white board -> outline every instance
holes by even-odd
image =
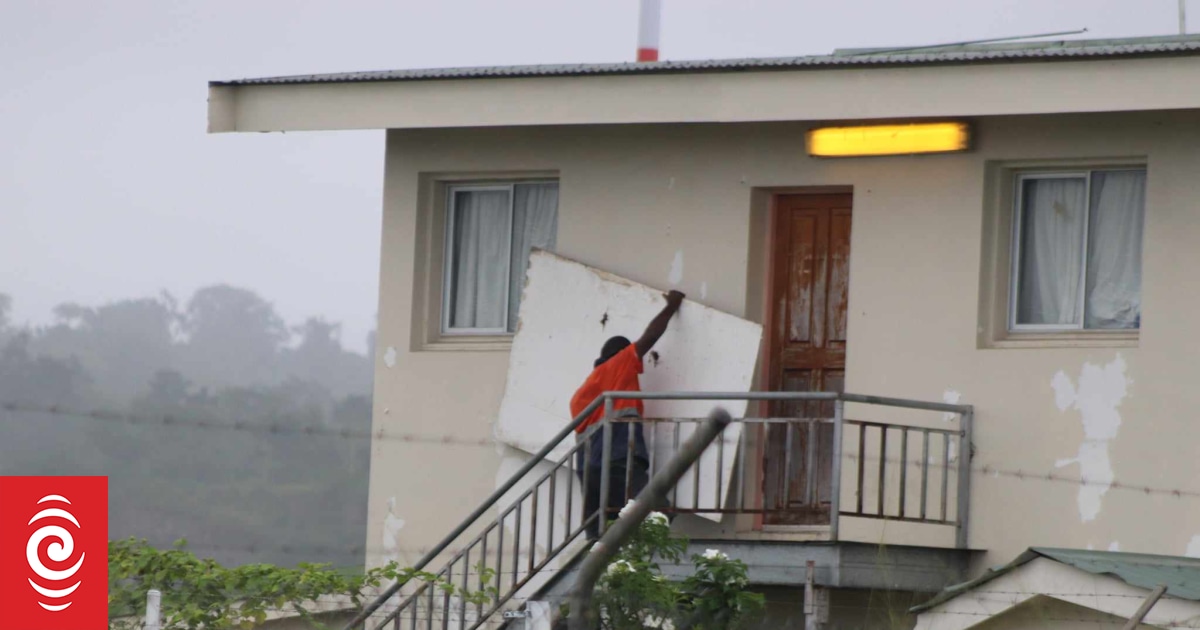
[[[506,388],[495,430],[496,440],[528,453],[536,452],[570,421],[569,400],[588,376],[605,340],[617,334],[635,341],[665,304],[663,292],[541,250],[532,252],[519,315],[519,324],[513,341]],[[762,336],[762,326],[693,302],[686,300],[647,359],[641,381],[643,391],[708,391],[747,392],[751,387]],[[717,476],[713,474],[720,459],[721,495],[729,488],[741,426],[735,423],[727,429],[722,453],[715,442],[703,456],[698,505],[693,505],[696,494],[692,474],[685,477],[678,488],[678,507],[718,507]],[[739,401],[646,401],[646,418],[703,418],[718,404],[736,418],[744,416],[747,402]],[[646,434],[657,464],[669,460],[674,448],[673,428],[664,424]],[[563,457],[574,443],[569,437],[550,456],[555,459]],[[680,443],[690,435],[693,425],[682,428]]]

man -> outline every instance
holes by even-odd
[[[643,359],[664,333],[671,318],[678,310],[685,296],[679,291],[670,291],[665,297],[667,304],[651,322],[637,342],[632,344],[624,337],[612,337],[606,341],[590,375],[573,396],[570,406],[572,416],[576,417],[599,396],[608,391],[640,391],[639,375],[643,372]],[[641,423],[628,422],[625,418],[642,418],[644,413],[642,400],[613,400],[613,415],[621,421],[612,422],[612,446],[609,473],[609,497],[605,503],[609,509],[619,508],[641,491],[648,482],[648,455]],[[582,484],[585,497],[585,519],[599,509],[603,466],[603,432],[601,428],[590,439],[592,443],[577,452],[576,469]],[[578,442],[585,432],[603,419],[605,409],[601,405],[576,430]],[[599,519],[588,524],[587,536],[590,541],[599,537]],[[633,453],[630,459],[629,433],[634,432]],[[626,475],[631,476],[630,495],[626,496]],[[600,518],[608,518],[607,510]]]

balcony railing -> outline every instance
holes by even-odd
[[[827,528],[829,540],[840,540],[839,519],[886,519],[955,530],[955,547],[966,548],[969,507],[969,463],[972,409],[968,406],[820,392],[609,392],[594,401],[412,567],[421,570],[437,561],[436,578],[468,592],[488,591],[487,600],[467,600],[427,582],[404,580],[386,589],[346,628],[359,628],[371,616],[370,628],[466,630],[501,627],[504,614],[554,580],[554,575],[585,547],[583,533],[597,519],[601,532],[615,514],[585,513],[583,495],[592,474],[600,474],[600,496],[609,496],[611,457],[618,448],[633,449],[633,443],[613,445],[613,427],[626,419],[613,417],[617,400],[750,401],[800,403],[816,417],[739,418],[726,427],[672,490],[668,512],[720,518],[754,518],[749,529],[795,524]],[[642,419],[649,453],[647,478],[665,464],[702,419]],[[589,453],[595,440],[602,440],[602,470],[577,469],[576,454]],[[605,420],[576,438],[576,430],[599,408],[605,409]],[[846,417],[847,406],[854,412],[872,410],[862,419]],[[917,414],[903,422],[892,416]],[[631,484],[632,469],[627,468],[626,487]]]
[[[609,418],[616,400],[761,401],[772,403],[819,403],[802,405],[811,410],[829,409],[828,417],[750,417],[734,420],[674,489],[666,513],[705,515],[753,515],[756,530],[777,525],[826,526],[829,540],[840,540],[840,519],[846,518],[894,521],[954,529],[954,546],[967,547],[970,494],[970,450],[973,410],[970,406],[858,395],[814,392],[694,393],[656,392],[613,392],[606,395],[605,403]],[[649,454],[649,477],[702,419],[684,418],[611,418],[592,439],[604,439],[604,462],[611,461],[614,449],[625,449],[630,459],[634,452],[633,430],[626,444],[611,445],[612,423],[635,422],[642,424]],[[626,497],[632,480],[632,468],[626,468]],[[846,417],[847,405],[862,416]],[[605,469],[601,484],[609,477]]]

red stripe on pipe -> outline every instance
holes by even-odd
[[[637,61],[640,62],[653,62],[659,60],[659,50],[652,48],[638,48]]]

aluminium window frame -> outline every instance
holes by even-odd
[[[1138,331],[1140,327],[1129,329],[1086,328],[1087,269],[1091,238],[1092,190],[1092,179],[1097,172],[1135,172],[1148,173],[1147,167],[1115,166],[1110,168],[1100,167],[1039,172],[1017,172],[1014,178],[1012,238],[1008,308],[1008,332],[1013,333],[1039,333],[1076,332],[1106,334],[1129,330]],[[1084,178],[1085,188],[1085,202],[1083,228],[1083,240],[1080,256],[1078,311],[1079,322],[1071,324],[1021,324],[1017,322],[1018,303],[1020,292],[1020,277],[1023,247],[1022,229],[1024,220],[1025,182],[1032,180],[1075,179]],[[1146,208],[1142,207],[1142,219],[1144,223]]]
[[[513,225],[515,210],[515,190],[518,185],[538,185],[559,184],[558,180],[536,179],[487,182],[468,182],[449,184],[446,188],[446,216],[442,263],[443,267],[440,334],[445,337],[511,336],[509,316],[512,269]],[[451,327],[450,321],[454,263],[456,251],[454,241],[457,199],[460,192],[493,192],[504,191],[508,193],[505,257],[507,268],[505,279],[503,313],[504,320],[502,327]]]

